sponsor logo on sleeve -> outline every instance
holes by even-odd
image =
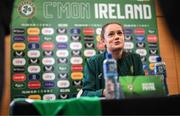
[[[146,56],[141,56],[141,60],[142,62],[146,62],[147,58],[146,60]]]

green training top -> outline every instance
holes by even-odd
[[[103,62],[106,57],[105,57],[107,52],[102,53],[104,54],[98,54],[88,59],[85,65],[83,83],[83,92],[82,96],[97,96],[102,97],[102,95],[105,84],[103,73]],[[129,53],[123,52],[122,57],[121,59],[117,60],[117,63],[118,77],[121,76],[131,76],[140,75],[144,75],[143,67],[142,64],[141,60],[140,55],[133,53]]]

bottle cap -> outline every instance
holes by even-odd
[[[106,57],[107,59],[111,59],[112,58],[112,54],[110,53],[106,53]]]
[[[160,61],[162,60],[160,56],[158,56],[157,58],[156,56],[156,61],[158,62],[162,62]]]

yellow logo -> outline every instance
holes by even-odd
[[[14,43],[13,45],[13,49],[16,50],[24,50],[26,46],[24,43]]]
[[[74,72],[71,74],[71,78],[74,80],[79,80],[83,78],[83,73],[81,72]]]

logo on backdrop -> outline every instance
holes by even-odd
[[[19,4],[18,9],[19,14],[24,17],[31,18],[33,17],[35,13],[35,8],[36,10],[35,5],[30,1],[26,0],[24,1],[23,1]]]

